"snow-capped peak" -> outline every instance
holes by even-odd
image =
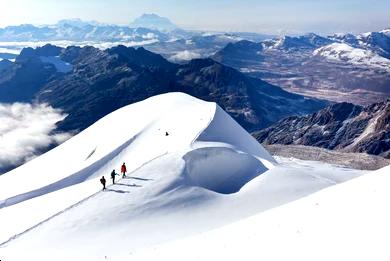
[[[390,36],[390,28],[386,28],[388,29],[381,30],[380,33],[386,34],[386,35]]]
[[[130,26],[135,28],[139,27],[152,29],[154,30],[158,30],[166,32],[172,31],[179,28],[176,25],[171,22],[168,18],[159,16],[155,14],[143,14],[143,15],[137,18],[132,22],[131,21]]]
[[[334,43],[329,45],[328,45],[315,50],[313,53],[313,55],[322,57],[329,60],[334,61],[341,61],[346,62],[357,65],[364,66],[374,67],[379,68],[385,70],[390,70],[390,60],[382,57],[371,51],[353,47],[345,43]]]

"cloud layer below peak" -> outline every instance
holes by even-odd
[[[0,104],[0,174],[28,161],[37,156],[50,146],[57,145],[70,138],[71,135],[67,133],[55,133],[56,124],[64,119],[67,115],[63,114],[62,111],[53,108],[46,104],[42,104],[34,105],[22,103],[15,103],[13,104]]]

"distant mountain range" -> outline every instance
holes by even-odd
[[[143,45],[155,42],[169,42],[181,39],[189,39],[194,36],[200,37],[204,36],[221,35],[225,34],[224,32],[190,31],[182,29],[173,23],[167,18],[159,16],[155,14],[143,14],[127,25],[122,25],[106,24],[93,21],[84,21],[79,18],[59,20],[56,24],[39,26],[30,24],[25,24],[0,28],[0,42],[36,42],[61,41],[86,42],[122,42],[126,43],[131,42],[138,43],[138,45]],[[240,39],[259,41],[273,36],[263,34],[243,32],[225,33]]]
[[[380,155],[390,159],[390,99],[364,107],[346,103],[336,104],[309,115],[300,117],[296,116],[286,118],[268,128],[254,134],[258,141],[267,144],[288,144],[314,146],[334,150],[338,150],[350,152],[364,152],[371,154]]]
[[[289,115],[302,115],[316,111],[326,106],[326,102],[315,99],[309,99],[302,96],[284,91],[280,88],[255,78],[249,77],[232,68],[223,65],[210,59],[195,59],[186,64],[182,65],[171,63],[159,55],[146,50],[142,47],[137,49],[123,46],[119,46],[105,50],[101,50],[93,47],[74,47],[62,48],[51,45],[47,45],[38,49],[25,48],[13,63],[0,70],[0,102],[43,102],[48,103],[54,107],[63,109],[69,115],[59,126],[61,130],[67,131],[84,129],[100,118],[118,108],[158,94],[175,91],[185,92],[201,99],[217,102],[244,127],[250,131],[261,129]]]
[[[390,81],[390,62],[389,58],[390,46],[390,34],[388,29],[382,31],[356,35],[348,34],[344,35],[340,34],[328,37],[311,34],[295,37],[286,36],[279,38],[258,42],[244,41],[239,41],[235,43],[230,43],[218,52],[212,57],[217,61],[235,68],[252,76],[261,78],[292,92],[338,101],[349,101],[359,104],[368,104],[387,97],[390,93],[389,85]]]
[[[4,28],[0,28],[0,41],[24,41],[28,42],[35,41],[53,41],[57,40],[80,41],[133,41],[137,42],[148,41],[164,41],[170,39],[169,36],[157,30],[145,28],[131,28],[127,26],[110,25],[91,23],[73,19],[74,20],[63,20],[54,25],[40,26],[36,26],[29,24],[14,26],[9,26]]]
[[[126,42],[127,44],[142,45],[157,42],[164,42],[179,38],[188,38],[197,33],[184,31],[172,23],[169,19],[153,14],[144,14],[128,25],[121,25],[105,24],[93,21],[84,21],[80,19],[68,19],[59,21],[57,24],[36,26],[37,25],[26,24],[15,26],[8,26],[4,28],[0,28],[0,42],[42,42],[57,41],[90,42],[94,43],[99,42]]]
[[[144,14],[136,19],[127,26],[109,25],[91,21],[83,21],[79,19],[63,20],[54,25],[39,26],[29,25],[11,26],[0,29],[0,59],[9,59],[13,60],[23,47],[33,47],[51,43],[62,47],[73,46],[93,46],[102,50],[119,45],[132,46],[141,46],[150,51],[160,54],[171,62],[183,64],[193,59],[211,57],[218,62],[236,69],[253,77],[261,79],[281,87],[285,90],[299,94],[339,102],[346,101],[362,105],[367,105],[387,97],[390,93],[388,86],[390,81],[390,30],[360,34],[337,34],[326,37],[312,33],[300,36],[285,36],[277,38],[262,34],[233,32],[235,33],[189,31],[183,30],[168,19],[154,14]]]
[[[250,132],[267,127],[286,116],[312,113],[330,104],[322,100],[349,101],[355,104],[367,105],[389,97],[390,69],[389,57],[390,49],[390,30],[355,35],[349,34],[337,34],[326,37],[313,34],[298,36],[285,36],[277,38],[253,33],[215,33],[195,32],[182,30],[167,19],[153,14],[145,14],[127,26],[109,25],[75,19],[59,21],[56,25],[38,26],[29,25],[11,26],[0,30],[0,102],[47,102],[53,106],[64,110],[69,116],[60,126],[61,130],[80,130],[117,108],[164,92],[181,91],[206,100],[216,101]],[[24,48],[19,55],[14,49],[35,44],[31,41],[46,42],[58,42],[62,47],[48,45],[38,48]],[[136,49],[127,46],[139,45],[145,47]],[[29,41],[24,44],[17,41]],[[9,41],[17,42],[14,46]]]
[[[231,33],[217,32],[190,31],[181,29],[167,18],[159,16],[155,14],[144,14],[136,19],[128,25],[118,25],[104,24],[93,21],[83,21],[79,19],[68,19],[59,21],[58,24],[37,26],[29,24],[0,28],[0,59],[14,59],[16,55],[20,52],[22,48],[42,46],[49,43],[64,47],[75,45],[80,46],[90,45],[102,49],[106,49],[121,44],[127,46],[143,46],[151,51],[160,53],[166,58],[172,61],[177,62],[189,61],[194,58],[205,58],[213,54],[231,42],[239,41],[244,39],[256,41],[260,41],[273,36],[255,33],[237,32]]]

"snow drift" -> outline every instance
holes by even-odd
[[[390,177],[390,165],[381,169],[359,178],[321,191],[298,201],[276,208],[272,210],[203,234],[148,249],[132,256],[132,260],[150,260],[156,257],[163,260],[258,260],[353,260],[389,260],[390,256],[388,249],[388,237],[390,230],[388,223],[390,216],[388,205]],[[189,255],[192,251],[196,245],[196,253]]]

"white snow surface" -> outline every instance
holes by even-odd
[[[73,70],[73,66],[71,64],[64,61],[58,56],[39,56],[40,60],[44,63],[48,63],[54,65],[57,71],[63,73],[67,73]]]
[[[302,199],[209,232],[144,250],[132,255],[131,260],[148,260],[152,257],[157,257],[162,260],[216,260],[320,260],[389,260],[388,239],[390,232],[389,220],[390,212],[388,205],[390,177],[390,165],[377,171],[343,184],[328,188]]]
[[[332,44],[316,49],[313,53],[313,55],[320,56],[332,61],[342,61],[357,65],[379,68],[390,72],[390,60],[380,56],[377,54],[371,51],[358,48],[355,48],[344,43],[332,43]]]
[[[243,219],[266,210],[295,200],[322,189],[367,173],[326,164],[289,159],[278,159],[279,163],[241,127],[216,104],[202,101],[181,93],[171,93],[153,97],[141,102],[120,109],[108,115],[85,130],[49,152],[0,177],[0,258],[6,260],[88,260],[100,260],[131,259],[135,250],[143,258],[142,249],[149,249],[170,241],[179,242],[184,238],[207,232]],[[114,168],[118,173],[121,163],[125,161],[129,172],[127,177],[119,180],[112,186],[108,175]],[[104,174],[109,185],[106,191],[102,191],[98,180]],[[192,250],[191,258],[198,257],[198,250]],[[283,215],[284,220],[289,220],[289,215]],[[180,255],[181,251],[176,251],[175,255]]]
[[[390,36],[390,28],[382,30],[379,32],[387,35]]]

